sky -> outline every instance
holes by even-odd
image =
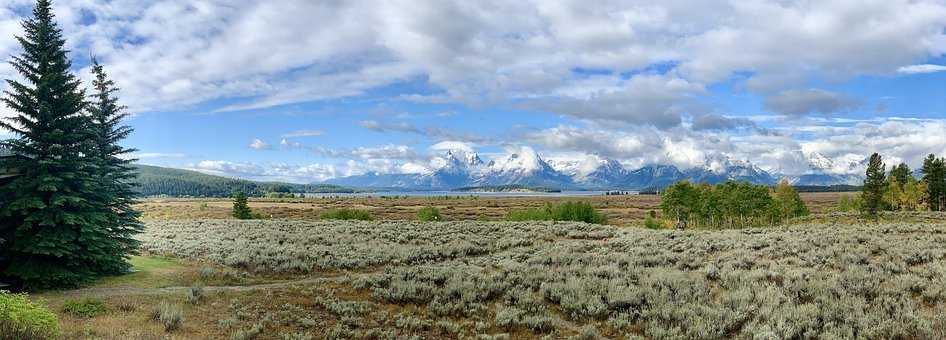
[[[391,0],[387,1],[231,0],[57,0],[53,5],[77,74],[89,85],[89,60],[94,54],[122,89],[119,97],[134,115],[126,122],[136,130],[125,142],[140,163],[196,170],[233,177],[306,183],[365,173],[418,173],[435,169],[438,157],[451,148],[478,153],[484,158],[495,158],[511,152],[534,152],[550,160],[614,159],[631,169],[649,164],[669,164],[684,168],[700,167],[717,158],[746,161],[778,174],[801,174],[808,170],[808,159],[821,155],[833,160],[858,161],[877,151],[891,164],[904,162],[916,168],[928,153],[946,155],[946,1],[855,0],[847,1],[507,1]],[[19,54],[20,21],[30,14],[31,0],[0,0],[0,57]],[[19,77],[8,64],[0,63],[0,78]],[[0,116],[13,114],[6,108],[0,108]],[[0,130],[0,138],[13,136]]]

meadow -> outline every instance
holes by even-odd
[[[936,339],[946,337],[946,225],[942,214],[926,214],[927,223],[803,222],[784,227],[705,231],[650,230],[637,227],[545,222],[477,222],[237,220],[155,220],[147,222],[147,232],[140,236],[146,256],[137,258],[140,278],[119,277],[82,290],[39,294],[59,315],[66,338],[223,339],[439,339],[444,338],[499,339],[541,338],[760,339],[813,338],[840,339]],[[82,296],[104,302],[105,311],[91,318],[62,311],[68,301]],[[167,325],[179,314],[181,322],[170,329]]]
[[[600,196],[552,197],[474,197],[461,195],[440,197],[340,197],[293,199],[250,199],[249,206],[266,218],[302,220],[319,220],[322,213],[339,209],[359,209],[368,211],[376,220],[414,220],[419,209],[428,206],[437,207],[446,221],[483,220],[503,220],[509,211],[542,208],[549,204],[560,204],[564,202],[587,202],[608,217],[608,224],[619,226],[640,225],[650,211],[660,211],[660,196],[654,195]],[[232,200],[224,199],[157,198],[145,200],[134,207],[142,212],[144,220],[219,219],[230,218],[232,210]],[[835,207],[841,196],[849,193],[801,193],[802,198],[813,214],[821,214]]]

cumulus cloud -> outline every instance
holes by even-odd
[[[687,98],[705,91],[701,85],[678,78],[656,75],[642,75],[633,77],[626,81],[622,81],[615,87],[608,88],[578,89],[571,88],[559,90],[562,95],[554,98],[543,98],[526,101],[525,107],[581,118],[601,121],[653,125],[660,128],[669,128],[681,124],[683,113],[688,112]]]
[[[429,147],[430,150],[435,151],[461,151],[467,153],[473,153],[475,145],[471,143],[456,141],[443,141],[433,145]]]
[[[916,74],[933,73],[946,71],[946,65],[924,64],[920,64],[918,65],[912,65],[899,67],[897,70],[898,73],[905,74]]]
[[[436,140],[455,140],[479,144],[491,144],[496,143],[495,139],[472,133],[466,133],[434,126],[428,127],[420,127],[408,122],[380,122],[376,120],[364,120],[359,122],[359,125],[369,130],[381,133],[394,132],[415,134]]]
[[[265,168],[259,165],[251,163],[240,163],[218,160],[205,160],[191,166],[192,169],[212,174],[223,175],[230,175],[240,177],[255,177],[265,174]]]
[[[263,108],[301,102],[363,95],[373,88],[419,79],[445,91],[435,96],[407,92],[405,98],[465,103],[527,101],[531,106],[570,116],[669,127],[678,125],[688,97],[737,73],[745,75],[748,88],[766,93],[782,91],[816,78],[841,79],[861,75],[886,74],[916,60],[946,52],[946,5],[938,1],[834,1],[826,3],[795,2],[670,1],[648,4],[601,2],[589,7],[584,1],[441,1],[421,2],[401,0],[379,3],[372,1],[315,2],[302,0],[206,2],[178,0],[123,1],[90,0],[58,3],[56,10],[76,58],[97,54],[124,90],[123,99],[136,111],[178,108],[222,98],[233,104],[216,109],[222,111]],[[0,5],[0,54],[8,55],[18,49],[12,36],[28,2],[20,0]],[[581,68],[611,70],[617,75],[594,80],[573,71]],[[902,72],[929,71],[936,67],[918,65],[901,68]],[[14,71],[3,64],[0,75],[11,76]],[[658,71],[650,71],[654,65],[666,65]]]
[[[770,127],[778,133],[743,133],[739,130],[805,116],[827,116],[860,108],[860,102],[841,93],[803,87],[866,75],[914,74],[944,71],[943,65],[914,64],[946,53],[946,3],[931,0],[847,1],[665,1],[657,3],[558,1],[326,1],[299,0],[202,2],[183,0],[112,1],[87,0],[56,3],[56,13],[80,68],[87,55],[96,54],[123,89],[122,100],[136,111],[178,110],[210,102],[211,110],[228,111],[266,108],[289,104],[370,95],[374,89],[412,81],[438,91],[415,93],[412,85],[390,99],[428,104],[502,105],[567,116],[566,124],[525,134],[522,140],[550,152],[593,153],[635,164],[664,161],[687,167],[717,153],[746,158],[786,172],[805,171],[805,155],[816,152],[837,158],[883,151],[912,163],[927,152],[942,153],[942,121],[911,121],[819,122],[817,126]],[[279,145],[346,162],[329,170],[321,165],[298,173],[342,175],[370,171],[416,172],[429,166],[430,155],[403,145],[334,149],[308,146],[291,139],[318,135],[321,131],[305,130],[286,133]],[[420,135],[433,143],[447,140],[478,147],[506,144],[510,139],[383,119],[361,121],[366,130]],[[750,117],[724,116],[698,99],[719,83],[729,82],[765,99],[763,105],[773,115]],[[31,1],[15,0],[0,4],[0,55],[10,55],[20,49],[12,36],[21,31],[19,23]],[[263,175],[281,172],[268,165],[208,161],[203,170]],[[0,78],[16,77],[14,69],[2,62]],[[250,146],[261,149],[272,147],[257,139]]]
[[[753,121],[747,118],[739,117],[728,117],[716,114],[701,114],[693,118],[692,125],[692,129],[697,131],[704,130],[726,130],[740,128],[756,127],[756,125]]]
[[[236,178],[241,178],[264,181],[279,181],[295,183],[306,183],[319,182],[348,173],[337,169],[336,165],[313,164],[307,165],[271,164],[260,164],[249,162],[233,162],[217,160],[205,160],[189,166],[188,169],[214,175]]]
[[[272,146],[269,144],[265,142],[260,139],[254,139],[249,145],[249,147],[255,150],[271,150]]]
[[[803,90],[787,90],[766,98],[764,104],[765,108],[777,113],[788,116],[801,116],[811,114],[818,114],[825,115],[852,110],[861,105],[858,101],[841,94],[819,89],[807,89]]]

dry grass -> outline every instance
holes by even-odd
[[[420,209],[427,206],[437,207],[446,221],[477,220],[484,218],[491,220],[503,220],[509,211],[543,207],[550,203],[554,205],[569,201],[588,202],[608,217],[610,225],[641,225],[650,210],[659,211],[660,196],[651,195],[634,196],[533,197],[449,197],[403,197],[395,198],[363,197],[296,199],[287,200],[267,199],[252,200],[249,207],[268,218],[318,221],[322,213],[338,209],[361,209],[369,211],[374,218],[380,220],[415,220]],[[146,201],[136,206],[142,212],[144,220],[219,219],[231,218],[232,201],[224,200],[202,199],[155,199]],[[801,193],[802,198],[814,214],[819,214],[836,205],[841,193]]]

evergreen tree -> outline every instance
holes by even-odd
[[[253,214],[251,210],[248,205],[248,200],[246,195],[242,191],[238,191],[234,196],[233,210],[232,213],[233,217],[240,219],[253,219]]]
[[[923,176],[923,180],[927,185],[928,204],[931,210],[936,211],[942,211],[946,206],[946,161],[941,158],[937,158],[931,153],[924,161],[922,168]]]
[[[138,219],[140,213],[131,208],[134,202],[136,171],[131,164],[136,160],[122,157],[136,151],[119,145],[133,130],[127,126],[121,125],[122,120],[127,117],[124,106],[119,105],[115,94],[118,90],[113,81],[108,78],[102,66],[93,57],[92,66],[94,91],[88,112],[91,119],[89,131],[92,135],[88,140],[92,145],[92,155],[96,168],[96,178],[99,182],[100,189],[96,197],[108,218],[106,240],[102,241],[102,246],[107,248],[111,258],[103,259],[102,268],[112,273],[127,271],[129,264],[125,260],[125,256],[135,251],[140,243],[132,237],[143,230],[143,226]]]
[[[9,87],[2,100],[17,115],[1,120],[0,127],[11,131],[18,137],[1,143],[20,157],[9,158],[3,166],[18,169],[21,175],[0,188],[0,220],[6,221],[0,236],[7,241],[3,249],[5,261],[1,264],[3,275],[15,278],[28,288],[76,286],[106,271],[112,256],[106,235],[107,218],[97,203],[90,199],[99,188],[94,178],[94,166],[87,155],[92,153],[87,142],[89,121],[82,113],[86,105],[80,82],[70,71],[71,63],[67,56],[61,31],[55,23],[49,0],[38,0],[32,12],[33,16],[22,23],[25,34],[17,39],[23,50],[21,55],[12,57],[11,65],[26,81],[7,80]]]
[[[863,205],[864,212],[876,220],[879,212],[882,208],[884,202],[885,180],[885,166],[880,155],[874,152],[870,157],[868,166],[866,172],[862,197],[864,202]]]
[[[891,180],[895,178],[901,189],[907,184],[912,177],[911,170],[907,164],[902,163],[893,168],[890,172],[890,178]]]

